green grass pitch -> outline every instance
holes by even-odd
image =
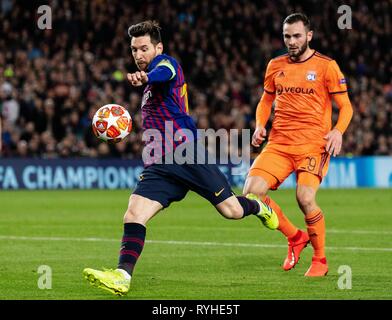
[[[120,298],[91,286],[82,278],[82,269],[87,268],[116,267],[122,232],[122,218],[128,203],[129,190],[41,191],[0,191],[0,299],[172,299],[221,299],[225,300],[302,299],[392,299],[392,280],[390,273],[392,262],[392,190],[359,189],[355,190],[319,190],[318,202],[325,214],[327,229],[327,257],[329,264],[329,275],[323,278],[309,279],[303,276],[310,263],[312,250],[310,245],[304,251],[298,265],[292,271],[284,272],[280,267],[287,252],[286,241],[280,232],[268,230],[254,216],[238,221],[223,219],[208,202],[194,193],[189,193],[185,199],[158,214],[148,225],[146,245],[135,269],[131,291],[126,297]],[[294,190],[281,190],[270,194],[298,227],[304,228],[304,221],[295,201]],[[52,273],[51,289],[39,289],[38,284],[41,274],[37,272],[40,265],[50,266]],[[351,270],[351,289],[339,289],[339,277],[349,275],[339,272],[339,266],[348,266]],[[349,282],[341,280],[344,285]]]

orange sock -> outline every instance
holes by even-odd
[[[305,221],[307,226],[307,230],[314,250],[314,257],[321,258],[325,258],[325,222],[323,214],[319,208],[310,213],[305,216]]]
[[[279,205],[268,196],[267,195],[263,201],[274,210],[278,217],[279,223],[279,225],[278,230],[279,230],[288,238],[295,236],[298,230],[298,228],[293,225],[283,213]]]

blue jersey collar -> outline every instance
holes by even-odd
[[[162,54],[158,55],[154,58],[153,59],[148,66],[147,71],[148,72],[152,71],[156,66],[159,62],[165,58],[167,58],[169,57],[165,54]]]

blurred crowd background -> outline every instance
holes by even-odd
[[[203,1],[169,0],[158,1],[132,0],[50,1],[43,3],[32,1],[0,0],[0,107],[2,122],[2,157],[33,157],[46,158],[69,157],[107,157],[140,158],[142,149],[140,107],[142,91],[129,85],[125,77],[126,73],[137,70],[131,58],[127,30],[130,25],[148,19],[160,21],[165,51],[177,58],[182,65],[188,85],[191,112],[199,128],[228,129],[250,128],[253,134],[255,109],[261,96],[265,69],[270,59],[285,52],[282,37],[282,20],[292,12],[304,12],[310,17],[314,33],[311,47],[337,61],[346,77],[354,113],[352,122],[344,137],[342,154],[347,155],[392,155],[392,2],[388,0],[375,1],[353,0],[344,2],[352,8],[352,29],[340,30],[337,25],[339,4],[332,0],[317,1],[313,0],[301,1],[277,0],[271,1],[225,0]],[[115,103],[125,106],[130,112],[134,121],[134,131],[125,141],[115,145],[102,143],[92,135],[91,119],[97,109],[107,103]],[[41,30],[36,26],[39,15],[36,10],[40,4],[49,4],[52,10],[52,30]],[[253,149],[254,155],[261,150]]]

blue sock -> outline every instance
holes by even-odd
[[[258,213],[259,213],[260,209],[259,203],[255,200],[253,200],[249,199],[244,196],[236,196],[236,197],[238,200],[243,209],[244,213],[243,217],[250,215],[254,215]]]

